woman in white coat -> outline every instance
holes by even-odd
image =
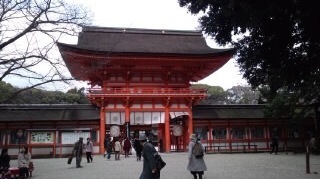
[[[202,176],[207,169],[206,165],[203,158],[204,157],[198,158],[197,159],[193,153],[193,148],[196,142],[198,142],[201,144],[202,148],[203,148],[202,144],[198,141],[197,140],[196,134],[192,134],[190,135],[189,150],[188,156],[189,162],[187,168],[187,170],[191,172],[191,173],[194,177],[194,179],[197,179],[197,174],[199,177],[199,179],[202,179]],[[204,152],[204,149],[203,150]]]

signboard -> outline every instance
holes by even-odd
[[[31,143],[53,143],[54,139],[54,132],[31,132]]]
[[[90,136],[90,132],[80,132],[76,131],[74,132],[62,132],[61,141],[62,144],[73,144],[78,141],[80,137],[83,137],[85,139],[89,137]]]

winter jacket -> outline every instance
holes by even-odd
[[[196,158],[194,154],[193,153],[193,148],[195,144],[195,140],[194,142],[193,140],[189,142],[189,150],[188,154],[189,162],[187,168],[188,171],[206,171],[207,169],[206,165],[203,158]],[[197,142],[200,143],[203,149],[204,151],[204,149],[200,141]]]
[[[31,160],[31,154],[29,153],[25,154],[24,152],[20,152],[18,155],[18,166],[19,168],[26,167],[28,168]]]
[[[90,142],[87,142],[85,146],[86,153],[87,152],[92,152],[93,150],[93,144],[90,140]]]
[[[152,144],[148,142],[145,142],[143,146],[143,170],[141,174],[139,179],[159,179],[160,177],[160,171],[156,171],[155,173],[152,173],[152,169],[155,169],[156,167],[156,162],[154,157],[157,152]]]

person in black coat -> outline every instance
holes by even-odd
[[[137,161],[140,161],[141,160],[142,152],[142,146],[139,140],[136,138],[134,142],[134,148],[136,152]]]
[[[113,142],[112,142],[110,137],[108,137],[105,144],[107,159],[109,159],[111,158],[111,155],[113,147]]]
[[[150,142],[148,142],[145,134],[140,134],[139,137],[140,142],[143,147],[142,152],[143,153],[142,155],[144,159],[143,162],[143,170],[141,174],[139,179],[160,179],[160,170],[159,172],[156,168],[156,164],[155,157],[154,157],[157,152],[154,147]]]
[[[7,175],[9,171],[10,165],[10,161],[11,159],[9,155],[8,154],[8,150],[7,148],[3,148],[1,152],[0,159],[0,168],[1,176],[3,177]]]
[[[107,136],[104,140],[104,150],[105,148],[104,158],[107,154],[107,150],[108,144],[110,141],[110,140]],[[108,139],[109,139],[109,140],[108,141]]]
[[[79,141],[76,142],[74,146],[73,152],[72,152],[73,154],[76,158],[76,168],[82,168],[81,163],[83,152],[84,146],[83,141],[83,137],[81,137],[80,136]]]
[[[272,152],[271,150],[270,154],[275,153],[277,156],[279,142],[278,139],[279,141],[279,136],[277,128],[274,128],[272,135],[272,144],[271,142]]]

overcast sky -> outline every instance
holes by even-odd
[[[109,27],[132,28],[161,29],[174,30],[198,30],[199,28],[198,17],[190,14],[185,8],[180,7],[176,0],[66,0],[67,2],[72,3],[81,4],[86,7],[92,12],[94,16],[92,24],[94,26]],[[199,83],[207,84],[213,86],[220,86],[227,90],[233,86],[246,84],[245,80],[243,80],[237,67],[234,59],[232,59],[218,70],[206,78],[198,82]],[[56,85],[43,86],[49,90],[59,90],[66,91],[74,86]],[[218,47],[210,37],[206,37],[207,44],[213,48],[224,48],[222,47]],[[77,83],[72,83],[78,87],[88,87],[85,83],[75,82]],[[71,40],[70,38],[66,38],[65,41],[60,41],[66,43],[76,43],[76,39]],[[24,86],[24,84],[19,82],[13,78],[10,82],[15,85],[20,84],[20,86]]]
[[[199,29],[198,17],[190,14],[186,8],[181,8],[176,0],[73,0],[74,2],[82,4],[90,9],[94,15],[94,20],[92,25],[98,26],[109,27],[139,28],[156,29],[181,30],[195,30]],[[230,61],[217,71],[198,83],[202,83],[214,86],[222,86],[225,90],[237,85],[243,85],[247,83],[243,80],[238,68],[236,66],[235,60],[231,59]],[[206,37],[207,43],[211,48],[223,48],[221,47],[217,47],[214,42],[210,37]]]

